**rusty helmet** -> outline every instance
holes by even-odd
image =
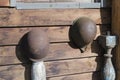
[[[49,51],[49,39],[47,33],[44,29],[40,28],[38,29],[32,29],[28,34],[28,44],[30,53],[28,55],[30,59],[30,60],[34,61],[38,61],[44,58],[45,58]]]
[[[72,30],[70,32],[70,36],[72,40],[75,44],[77,47],[82,48],[83,48],[87,45],[92,41],[93,41],[94,37],[95,38],[97,31],[96,25],[94,21],[86,17],[83,17],[79,18],[76,20],[74,22],[70,30]]]

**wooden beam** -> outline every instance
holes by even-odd
[[[29,26],[41,26],[45,25],[43,26],[50,25],[48,26],[53,25],[72,25],[73,21],[78,18],[83,16],[88,17],[96,22],[96,24],[110,24],[110,9],[52,9],[42,10],[44,9],[40,10],[18,10],[11,8],[13,9],[8,9],[2,8],[4,9],[0,9],[0,27],[8,27]]]
[[[116,68],[117,75],[117,79],[115,80],[120,80],[120,0],[111,0],[113,1],[112,4],[112,30],[113,34],[116,34],[119,38],[116,49],[115,48],[114,56],[114,60]]]
[[[3,6],[1,7],[5,6],[9,6],[10,3],[9,0],[0,0],[0,6]]]

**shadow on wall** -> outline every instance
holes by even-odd
[[[106,35],[108,30],[109,31],[111,32],[111,23],[110,25],[111,21],[111,13],[109,12],[111,12],[110,8],[102,8],[100,9],[101,17],[101,24],[96,24],[100,26],[99,30],[100,28],[100,35]],[[103,74],[102,76],[103,71],[102,73],[104,65],[104,63],[105,59],[103,55],[105,54],[105,50],[100,46],[98,42],[99,38],[99,35],[96,40],[99,47],[100,49],[101,47],[100,52],[100,56],[101,54],[100,61],[97,60],[97,58],[96,58],[97,66],[98,66],[100,70],[99,71],[100,73],[98,77],[102,79],[99,80],[103,80]],[[94,73],[93,76],[94,78]],[[107,5],[109,5],[108,3]],[[109,2],[110,2],[110,1],[109,0]],[[92,50],[93,50],[93,49],[92,48]],[[100,65],[99,63],[100,62]]]
[[[16,54],[17,58],[21,61],[23,66],[25,67],[25,71],[24,76],[25,76],[25,80],[31,80],[31,65],[32,63],[27,56],[26,53],[29,53],[27,39],[27,35],[29,34],[25,34],[21,39],[19,42],[18,46],[16,48]],[[97,66],[96,70],[98,71],[94,72],[93,73],[92,78],[93,76],[92,80],[101,80],[101,75],[100,75],[102,67],[103,67],[103,58],[104,50],[98,45],[97,40],[98,39],[94,40],[91,44],[91,45],[90,49],[91,47],[91,52],[94,53],[98,54],[99,57],[96,58]],[[101,34],[105,34],[106,32],[106,31],[110,30],[110,26],[111,26],[109,21],[111,20],[110,16],[109,19],[107,15],[111,15],[110,13],[106,13],[106,12],[110,12],[110,9],[108,8],[105,9],[103,10],[104,9],[99,10],[101,11],[101,14],[102,24],[98,24],[96,25],[100,25],[100,30]],[[72,48],[77,49],[77,48],[73,41],[71,40],[69,43],[69,44]],[[70,38],[70,35],[69,36]]]
[[[29,59],[26,54],[30,53],[29,52],[28,48],[27,37],[28,33],[26,33],[21,39],[19,42],[18,46],[16,48],[16,55],[18,59],[22,62],[22,66],[26,67],[25,68],[25,73],[24,74],[25,80],[31,80],[31,65],[32,63]]]
[[[26,54],[30,53],[29,52],[28,48],[27,37],[28,33],[26,33],[21,39],[19,42],[18,46],[16,48],[16,55],[18,59],[22,62],[22,66],[26,67],[25,68],[25,70],[24,74],[25,80],[31,80],[31,65],[32,63],[29,59]],[[97,56],[96,61],[98,64],[97,68],[95,69],[99,71],[94,72],[93,71],[93,75],[92,78],[93,76],[92,80],[101,80],[99,74],[100,76],[100,72],[99,72],[101,66],[100,66],[102,62],[101,63],[99,56],[98,58]],[[102,52],[102,51],[98,44],[97,44],[96,40],[92,42],[91,47],[92,53],[95,53],[99,55],[100,57]],[[70,40],[69,44],[72,48],[77,49],[76,45],[71,41]],[[85,53],[80,53],[83,54]]]
[[[105,50],[100,46],[98,42],[98,38],[92,42],[90,47],[92,48],[90,48],[92,53],[94,53],[98,54],[98,57],[96,57],[96,60],[95,60],[97,64],[97,67],[95,72],[93,72],[93,74],[92,78],[93,76],[92,80],[102,80],[102,76],[101,73],[102,75],[102,70],[104,63],[104,59],[103,55],[105,54]],[[110,8],[101,8],[100,10],[101,16],[101,20],[102,20],[100,24],[96,24],[100,26],[99,31],[100,29],[100,34],[103,35],[105,35],[107,31],[111,31],[111,23],[110,25],[111,21],[110,23],[111,19],[111,16],[110,18],[111,14],[110,11],[111,13]],[[77,47],[71,38],[72,31],[71,30],[73,29],[71,25],[69,32],[70,43],[69,44],[72,48],[77,49]],[[76,38],[76,37],[74,34],[75,38]]]
[[[104,50],[98,45],[97,40],[94,40],[93,42],[88,45],[88,47],[86,48],[86,51],[84,52],[81,51],[81,48],[80,51],[81,51],[81,54],[80,55],[85,54],[85,52],[87,52],[88,50],[91,50],[91,53],[95,53],[98,54],[98,57],[96,57],[96,60],[95,60],[97,64],[97,66],[95,70],[97,71],[93,72],[92,70],[91,72],[86,72],[86,73],[94,73],[92,74],[92,80],[101,80],[101,77],[100,76],[101,76],[100,70],[101,71],[101,65],[103,65],[102,63],[103,63],[103,58],[101,57],[104,52]],[[71,47],[75,49],[80,49],[75,45],[74,41],[70,38],[70,41],[69,44]],[[71,31],[69,31],[69,38],[71,36],[72,33],[71,33]],[[95,56],[91,56],[91,57],[95,57]],[[90,58],[89,55],[88,58]],[[71,30],[71,29],[70,29]],[[85,74],[85,73],[84,74]]]
[[[102,22],[101,20],[102,24],[100,24],[100,29],[101,35],[106,35],[108,30],[109,31],[111,32],[111,10],[110,6],[112,1],[111,0],[107,1],[109,0],[106,0],[106,7],[108,8],[101,8],[100,10],[101,14],[101,18]],[[105,59],[105,57],[103,57],[103,59],[101,67],[101,74],[102,80],[103,80],[103,77],[102,72],[103,74],[102,70],[103,72],[103,68],[105,64],[104,65],[105,61],[104,63]],[[103,53],[101,54],[106,54],[105,50],[103,48]],[[100,37],[96,38],[99,39],[99,38]]]

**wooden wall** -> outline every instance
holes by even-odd
[[[102,34],[105,34],[106,31],[110,30],[111,22],[111,6],[109,2],[107,8],[95,9],[60,9],[30,10],[17,10],[14,8],[5,8],[1,7],[0,10],[0,80],[30,80],[30,74],[31,62],[26,58],[24,54],[26,53],[27,49],[27,47],[24,51],[23,47],[25,47],[26,36],[29,31],[34,28],[39,28],[44,27],[49,34],[51,44],[50,45],[50,53],[47,57],[45,62],[47,73],[47,80],[101,80],[100,72],[102,67],[103,60],[102,56],[104,52],[97,42],[97,37]],[[96,22],[97,26],[97,33],[96,37],[91,45],[90,45],[85,53],[81,53],[79,49],[75,47],[75,46],[71,41],[70,43],[69,34],[69,29],[72,24],[72,23],[76,18],[83,17],[81,16],[85,16],[90,18]],[[20,1],[31,1],[29,0],[17,0]],[[83,0],[81,0],[82,3]]]

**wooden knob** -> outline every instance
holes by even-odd
[[[35,29],[31,30],[28,34],[28,43],[30,54],[29,52],[28,56],[32,61],[38,61],[44,58],[45,58],[49,51],[49,41],[48,36],[44,29],[40,28],[41,29]]]
[[[83,48],[91,42],[93,41],[96,35],[97,31],[96,25],[94,21],[90,19],[85,17],[82,17],[80,18],[75,21],[74,22],[71,29],[71,34],[70,35],[73,41],[77,46],[77,47],[82,48]]]

